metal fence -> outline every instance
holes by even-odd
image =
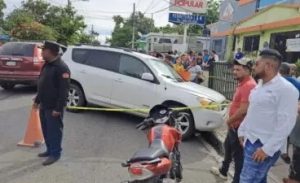
[[[235,81],[233,76],[232,69],[233,65],[229,63],[225,63],[215,62],[210,68],[209,75],[209,79],[208,84],[209,88],[210,88],[219,92],[225,96],[228,100],[232,100],[235,90],[235,89],[237,85],[237,81]]]

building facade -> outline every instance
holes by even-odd
[[[221,3],[220,10],[219,21],[209,26],[211,31],[212,49],[215,49],[220,56],[221,59],[228,60],[232,60],[234,53],[238,48],[242,48],[243,52],[244,45],[240,45],[240,35],[234,30],[247,20],[252,17],[256,16],[260,12],[265,10],[273,6],[290,4],[291,5],[300,5],[300,0],[238,0],[240,1],[232,0],[226,0]],[[247,38],[246,42],[252,41],[257,42],[257,37],[255,38]],[[283,12],[276,12],[282,16]],[[245,47],[246,53],[249,47]],[[267,41],[262,42],[260,41],[261,45]],[[290,13],[285,11],[286,15]],[[274,16],[270,18],[275,20]],[[268,41],[273,44],[274,41]],[[253,33],[249,32],[250,36]]]

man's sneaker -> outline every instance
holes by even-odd
[[[219,168],[215,167],[212,167],[210,171],[211,171],[211,173],[219,177],[224,180],[227,180],[228,179],[227,175],[223,175],[220,171]]]

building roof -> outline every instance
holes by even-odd
[[[300,23],[300,5],[280,4],[276,4],[278,5],[273,5],[260,11],[249,17],[241,21],[230,29],[226,31],[222,32],[217,32],[212,34],[212,37],[220,37],[235,34],[242,34],[240,33],[259,31],[274,29],[279,28],[292,26],[299,25]],[[271,16],[276,13],[275,12],[276,8],[287,9],[285,10],[289,12],[287,13],[286,13],[282,16],[278,18]],[[278,12],[275,14],[279,14],[282,13],[282,11],[280,13]],[[290,11],[292,9],[295,11]]]

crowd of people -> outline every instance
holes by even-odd
[[[207,73],[210,67],[213,62],[217,62],[219,61],[219,57],[216,52],[217,51],[212,50],[209,54],[209,50],[204,50],[200,52],[196,53],[195,51],[189,51],[188,53],[184,53],[180,55],[179,56],[176,50],[173,52],[171,51],[164,55],[160,53],[154,52],[153,51],[152,56],[163,59],[166,63],[175,69],[175,70],[184,80],[189,81],[200,84],[201,83],[206,79],[207,79]]]
[[[278,51],[271,49],[265,49],[261,51],[256,61],[246,57],[239,47],[234,56],[233,70],[234,78],[239,82],[229,109],[229,117],[226,123],[228,127],[228,132],[224,143],[225,153],[224,160],[220,167],[212,167],[211,172],[226,180],[231,161],[234,161],[235,172],[232,183],[266,183],[269,170],[277,161],[281,157],[286,163],[290,164],[290,171],[289,178],[282,179],[284,183],[300,183],[300,99],[299,95],[300,91],[300,78],[298,74],[296,65],[284,62],[281,55]],[[218,55],[213,51],[203,50],[203,52],[196,53],[192,51],[179,55],[171,52],[165,56],[161,55],[165,62],[174,68],[185,80],[200,83],[205,79],[203,73],[209,70],[212,63],[219,61]],[[289,144],[293,144],[293,154],[291,159],[289,155]]]
[[[228,132],[224,143],[225,153],[224,159],[220,167],[212,167],[211,172],[223,179],[227,179],[228,170],[231,161],[234,161],[235,167],[235,171],[232,183],[266,183],[269,170],[276,163],[280,156],[285,160],[289,158],[287,144],[291,143],[293,146],[293,156],[290,162],[290,173],[288,178],[283,179],[283,183],[300,183],[300,117],[299,119],[300,109],[299,97],[300,89],[300,83],[295,77],[295,66],[282,61],[282,56],[278,51],[271,49],[263,49],[254,63],[251,59],[244,57],[235,57],[233,71],[234,77],[239,83],[237,87],[231,104],[229,108],[229,117],[226,122],[228,127]],[[253,79],[252,74],[258,79],[258,83]]]

